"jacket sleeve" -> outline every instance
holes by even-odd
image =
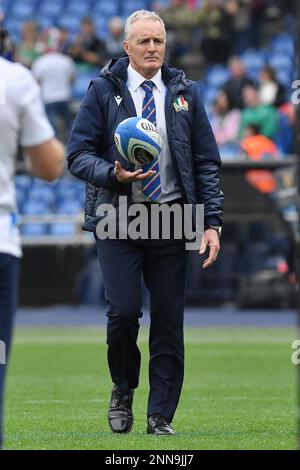
[[[98,187],[102,187],[115,188],[120,184],[114,176],[114,165],[100,156],[105,147],[104,136],[105,122],[95,85],[92,83],[81,105],[74,122],[69,141],[67,155],[67,159],[69,171],[75,176]]]
[[[204,224],[222,226],[223,212],[224,195],[219,186],[219,172],[221,165],[221,161],[218,149],[214,135],[205,110],[198,91],[196,83],[194,86],[194,102],[193,139],[192,144],[194,163],[194,172],[195,184],[196,202],[200,204],[204,204]]]

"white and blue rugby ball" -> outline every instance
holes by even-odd
[[[153,123],[143,118],[137,117],[132,117],[123,121],[117,126],[114,137],[117,149],[124,159],[131,163],[144,165],[145,164],[150,163],[157,158],[161,150],[161,139],[156,127]]]

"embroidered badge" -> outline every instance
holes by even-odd
[[[188,103],[184,98],[182,95],[180,95],[176,97],[174,102],[173,103],[174,109],[175,107],[176,112],[178,112],[182,110],[188,111],[189,107]]]

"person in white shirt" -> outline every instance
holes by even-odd
[[[19,261],[21,254],[20,236],[17,225],[16,202],[14,181],[16,156],[19,143],[26,152],[32,174],[47,181],[51,181],[57,178],[61,172],[64,150],[60,142],[54,138],[54,132],[46,116],[40,96],[40,89],[29,70],[19,64],[13,64],[0,56],[0,342],[1,352],[6,353],[0,355],[0,448],[3,441],[2,427],[4,383],[8,357],[11,341],[14,313],[16,308]]]
[[[68,134],[71,128],[70,102],[72,93],[72,87],[75,75],[75,66],[72,59],[59,51],[60,41],[60,31],[57,29],[52,29],[48,31],[43,39],[44,54],[35,61],[32,68],[32,72],[41,87],[42,97],[48,117],[57,135],[58,133],[57,118],[59,118],[63,121],[66,135]]]
[[[275,72],[270,66],[266,66],[261,69],[260,75],[260,79],[259,94],[260,102],[265,105],[272,105],[276,107],[280,106],[285,102],[284,97],[285,93],[284,88],[278,81]]]

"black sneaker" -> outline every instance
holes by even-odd
[[[167,421],[161,416],[157,414],[150,416],[148,419],[147,434],[160,435],[175,435],[176,433],[175,431]]]
[[[134,419],[132,412],[132,406],[134,390],[130,389],[126,391],[121,390],[114,386],[112,392],[111,399],[108,412],[108,419],[111,430],[115,433],[126,433],[130,432],[133,424]]]

